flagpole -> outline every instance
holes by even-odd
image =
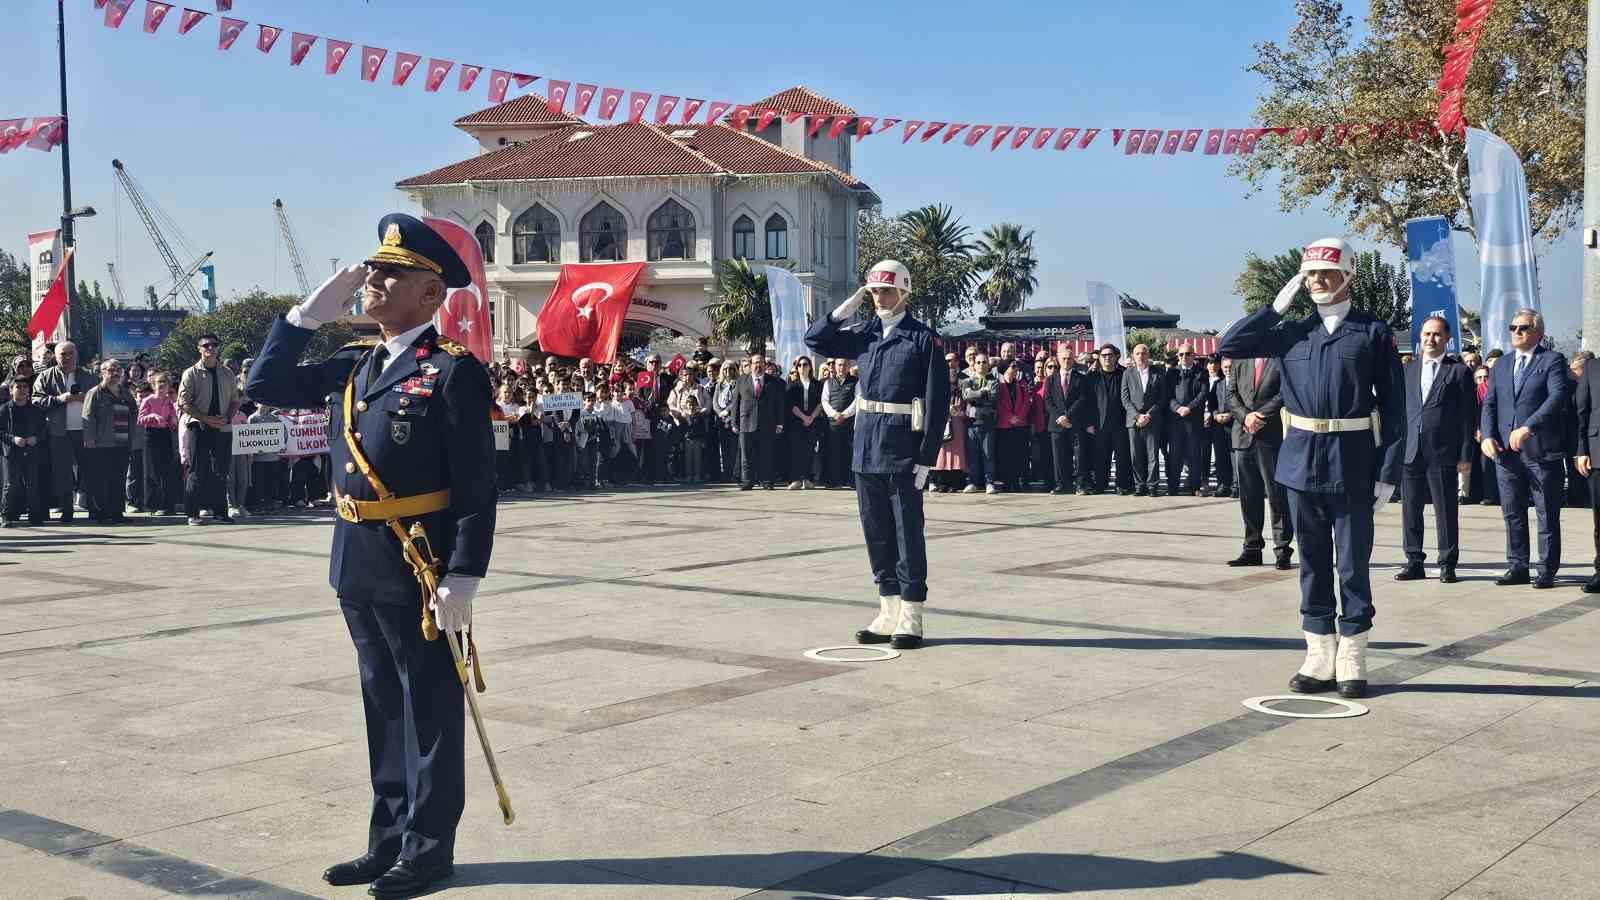
[[[60,109],[63,130],[60,148],[62,165],[62,211],[61,226],[63,250],[69,250],[75,246],[71,193],[70,157],[71,124],[67,117],[68,111],[66,68],[66,51],[64,21],[64,0],[58,0],[58,54]],[[75,295],[75,264],[70,253],[66,260],[67,273],[66,282],[67,308],[63,313],[63,331],[71,338],[71,311]]]
[[[1583,251],[1583,347],[1588,348],[1600,347],[1600,73],[1595,66],[1589,66],[1587,77],[1583,216],[1585,220]],[[1588,0],[1587,47],[1591,55],[1600,49],[1600,0]]]

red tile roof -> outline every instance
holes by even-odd
[[[824,171],[832,174],[847,186],[853,187],[860,183],[855,178],[834,167],[793,153],[769,142],[745,132],[721,125],[676,129],[673,133],[692,130],[694,134],[675,138],[699,152],[728,172],[741,175],[778,174]]]
[[[549,110],[546,98],[532,94],[526,94],[459,118],[453,123],[457,126],[470,125],[517,125],[571,123],[582,121],[564,112],[552,114]]]
[[[398,182],[396,187],[455,184],[477,179],[512,160],[525,145],[514,144],[433,170]]]
[[[853,116],[857,114],[855,110],[829,98],[823,96],[802,85],[798,85],[752,104],[754,109],[775,109],[790,112],[798,112],[812,115]]]

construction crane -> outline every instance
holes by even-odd
[[[126,308],[128,306],[126,293],[122,285],[114,262],[108,262],[107,267],[112,285],[115,292],[115,298],[119,306]]]
[[[310,295],[311,286],[305,270],[281,199],[275,199],[274,206],[277,218],[287,250],[292,264],[302,297]]]
[[[192,277],[214,256],[213,251],[207,251],[179,275],[178,282],[173,285],[161,299],[161,304],[169,303],[175,297],[181,286],[190,286]],[[209,311],[208,307],[201,307],[198,311]]]
[[[147,205],[146,198],[120,160],[114,159],[112,164],[117,178],[139,215],[175,282],[172,289],[167,295],[168,300],[182,291],[195,311],[201,311],[205,308],[202,299],[189,280],[193,273],[186,274],[157,224],[156,218],[150,207],[154,202],[152,198]],[[171,219],[162,212],[162,216],[172,225]],[[208,251],[204,256],[208,258],[212,254]]]

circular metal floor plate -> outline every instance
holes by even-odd
[[[1336,719],[1357,717],[1367,714],[1370,710],[1366,706],[1343,698],[1315,696],[1298,694],[1271,695],[1249,698],[1241,701],[1243,706],[1250,710],[1280,717],[1307,719]],[[1309,712],[1275,707],[1270,704],[1296,700],[1297,705],[1322,705],[1333,708],[1326,712]]]
[[[853,644],[818,648],[804,652],[805,657],[816,660],[830,662],[873,662],[890,660],[901,656],[900,651],[887,647],[878,647]],[[855,656],[835,655],[823,655],[841,653],[867,654]]]

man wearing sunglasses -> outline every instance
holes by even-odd
[[[213,517],[210,522],[232,524],[228,511],[227,482],[232,468],[231,421],[241,402],[237,389],[237,375],[220,362],[220,341],[215,334],[204,334],[198,341],[199,361],[182,373],[176,406],[186,417],[188,436],[192,440],[190,469],[185,482],[184,501],[188,524],[194,526],[206,523],[198,515],[202,508],[210,509]]]
[[[1374,614],[1369,566],[1373,546],[1375,513],[1388,502],[1401,475],[1406,405],[1404,376],[1391,330],[1381,320],[1350,305],[1349,288],[1355,267],[1353,248],[1340,238],[1316,240],[1303,251],[1300,271],[1280,292],[1273,305],[1241,319],[1221,338],[1219,353],[1234,358],[1275,357],[1281,366],[1281,392],[1287,427],[1274,478],[1287,489],[1291,522],[1301,550],[1302,629],[1307,648],[1307,658],[1288,686],[1297,693],[1337,690],[1343,697],[1365,697],[1367,644]],[[1283,317],[1304,284],[1316,307],[1314,316],[1286,323]],[[1335,602],[1335,570],[1340,603]]]
[[[1537,310],[1521,309],[1512,317],[1509,328],[1512,351],[1492,369],[1480,419],[1482,454],[1496,462],[1498,485],[1506,527],[1508,569],[1495,583],[1502,586],[1530,584],[1530,561],[1527,510],[1530,497],[1537,511],[1540,566],[1538,577],[1531,582],[1534,588],[1552,588],[1561,557],[1560,515],[1563,499],[1565,442],[1563,416],[1570,407],[1571,389],[1564,355],[1543,346],[1544,322]]]

